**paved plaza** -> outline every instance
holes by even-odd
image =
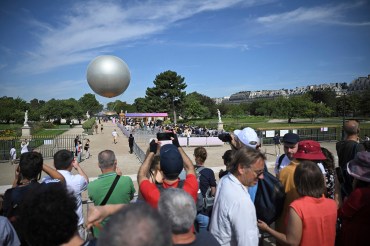
[[[124,175],[130,175],[134,182],[135,188],[137,189],[136,175],[141,164],[139,160],[135,155],[129,153],[128,138],[120,132],[119,128],[111,122],[104,123],[104,129],[102,134],[99,129],[98,134],[90,135],[85,135],[83,139],[90,138],[90,149],[91,157],[82,161],[80,164],[83,169],[91,180],[96,178],[100,174],[100,170],[98,167],[97,156],[100,151],[108,149],[112,150],[115,152],[118,162],[118,166],[122,171]],[[220,168],[224,168],[222,159],[221,157],[226,150],[230,149],[229,145],[227,144],[221,146],[206,147],[208,153],[208,157],[205,163],[206,166],[212,168],[215,172],[217,178]],[[8,162],[0,163],[0,194],[4,193],[6,189],[10,187],[14,178],[14,167]],[[267,164],[270,171],[271,171],[275,161],[276,160],[274,146],[272,145],[266,145],[261,148],[266,153],[267,159]],[[76,126],[63,133],[67,135],[76,134],[82,135],[83,130],[81,126]],[[324,142],[320,145],[329,149],[336,157],[335,142]],[[194,161],[193,155],[194,147],[184,147],[185,151],[192,160]],[[111,132],[116,129],[119,134],[118,143],[114,144]],[[148,147],[148,143],[135,141],[145,152]],[[45,163],[53,167],[53,159],[46,159]],[[283,153],[283,148],[281,145],[281,153]]]

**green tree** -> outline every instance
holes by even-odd
[[[115,100],[117,101],[107,103],[107,109],[119,113],[121,112],[121,109],[124,113],[125,111],[130,112],[134,112],[136,111],[136,107],[135,106],[119,100]]]
[[[41,110],[43,117],[47,120],[55,120],[59,122],[60,122],[61,119],[65,119],[70,120],[74,118],[80,120],[84,117],[84,112],[81,107],[78,101],[73,98],[69,98],[71,99],[64,100],[60,100],[52,99],[46,102],[44,106]]]
[[[19,97],[15,99],[12,97],[7,97],[5,96],[0,98],[0,119],[1,121],[5,121],[6,123],[10,123],[10,121],[14,121],[17,123],[23,123],[24,121],[24,112],[30,108],[28,107],[27,102],[20,98]]]
[[[311,99],[308,95],[304,95],[302,96],[295,96],[287,98],[284,97],[280,97],[274,100],[276,104],[276,109],[274,113],[272,114],[275,116],[283,117],[288,119],[288,123],[291,123],[293,118],[302,117],[307,105],[311,100]]]
[[[321,103],[317,103],[309,101],[307,101],[304,109],[302,112],[302,116],[310,118],[312,124],[318,117],[325,117],[330,116],[331,112],[332,114],[332,109],[326,106],[325,104]]]
[[[360,100],[359,110],[360,109],[362,115],[365,116],[369,116],[370,114],[370,102],[369,104],[370,98],[370,88],[366,89],[368,90],[364,90],[359,96]]]
[[[155,86],[151,88],[147,88],[145,98],[147,102],[148,110],[155,112],[171,112],[173,117],[173,118],[177,118],[174,116],[178,106],[180,108],[185,98],[186,92],[184,91],[187,86],[185,82],[185,78],[180,76],[176,72],[172,71],[166,71],[156,76],[155,80],[153,82]]]
[[[336,92],[328,88],[323,89],[311,91],[308,91],[307,93],[311,98],[313,103],[322,103],[333,110],[333,112],[335,111],[336,107]]]
[[[91,116],[92,115],[96,114],[102,110],[103,109],[103,105],[99,103],[96,99],[94,94],[88,93],[86,94],[84,94],[78,101],[78,102],[80,105],[81,110],[86,114],[87,110]]]
[[[40,120],[41,112],[41,108],[44,106],[45,102],[45,101],[34,98],[34,99],[31,100],[29,104],[29,120],[32,121],[38,121]]]
[[[232,118],[236,119],[236,122],[238,122],[238,119],[244,116],[245,116],[245,112],[243,110],[239,105],[233,104],[231,106],[230,104],[229,114]]]
[[[134,101],[133,107],[134,106],[138,112],[150,112],[148,108],[149,108],[149,106],[145,98],[136,98]]]
[[[202,95],[198,93],[194,92],[185,96],[185,101],[183,106],[183,110],[181,111],[181,115],[185,120],[190,119],[194,119],[199,118],[203,119],[209,117],[210,115],[210,109],[202,103],[203,95]]]
[[[270,116],[268,117],[272,116],[273,112],[274,112],[276,107],[275,106],[275,102],[272,100],[267,99],[263,99],[259,101],[256,109],[256,113],[259,115]]]

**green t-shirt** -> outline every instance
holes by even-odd
[[[100,205],[103,200],[108,192],[117,174],[113,172],[103,174],[99,175],[98,179],[95,180],[89,183],[87,188],[88,192],[88,197],[96,206]],[[115,187],[106,204],[129,204],[133,197],[134,197],[135,189],[131,178],[127,176],[121,176],[121,177]],[[99,232],[94,227],[94,235],[98,238]],[[107,221],[108,220],[104,220],[102,224],[104,226]]]

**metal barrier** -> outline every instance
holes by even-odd
[[[75,147],[74,144],[74,140],[77,135],[57,135],[59,136],[52,135],[48,136],[47,134],[42,136],[32,136],[29,140],[28,138],[29,143],[28,148],[36,151],[41,153],[44,158],[52,158],[55,153],[60,150],[63,149],[74,151]],[[20,147],[21,141],[25,138],[18,137],[10,139],[4,140],[0,140],[0,160],[10,160],[10,150],[13,145],[16,149],[18,159],[20,155]],[[81,141],[83,142],[83,137],[85,136],[80,136]]]

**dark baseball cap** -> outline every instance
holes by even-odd
[[[162,146],[160,150],[160,167],[167,179],[176,179],[179,175],[183,168],[183,160],[181,155],[178,149],[175,145],[171,144],[167,144],[163,146]]]
[[[286,143],[295,144],[299,142],[299,140],[300,140],[298,135],[294,133],[286,133],[283,137],[283,142]]]

